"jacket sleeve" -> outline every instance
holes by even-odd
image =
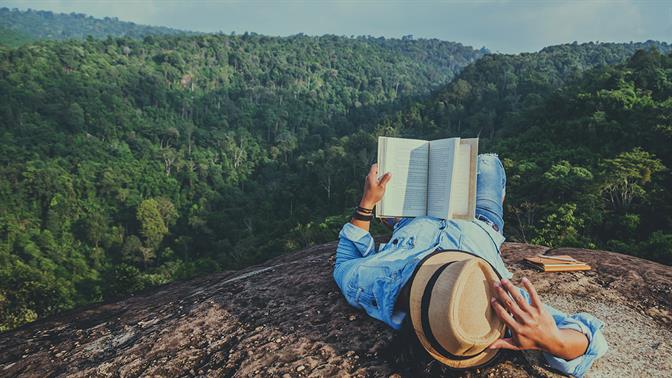
[[[346,282],[357,262],[360,258],[365,257],[375,252],[375,244],[373,238],[370,233],[348,222],[342,228],[339,234],[339,241],[336,252],[335,264],[333,274],[334,279],[348,301],[352,306],[359,307],[351,297],[346,289]]]
[[[339,243],[336,252],[336,259],[335,264],[337,269],[343,262],[345,262],[356,258],[365,257],[372,253],[375,253],[375,244],[373,238],[369,232],[348,222],[342,228],[339,234]]]
[[[544,305],[549,312],[553,317],[558,328],[563,329],[572,329],[582,333],[588,337],[589,344],[585,354],[572,360],[567,360],[557,357],[545,352],[543,354],[546,360],[551,367],[565,374],[581,378],[587,371],[596,359],[604,355],[608,349],[607,343],[602,331],[604,323],[592,315],[584,312],[569,315],[548,305]],[[529,294],[524,289],[518,288],[529,304],[530,300]]]

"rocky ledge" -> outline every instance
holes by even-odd
[[[539,353],[505,352],[491,367],[465,372],[450,371],[431,359],[411,340],[390,330],[383,324],[348,306],[331,277],[335,243],[329,243],[278,257],[262,265],[235,272],[225,272],[190,281],[167,285],[118,302],[93,306],[39,321],[0,335],[0,376],[218,376],[292,376],[384,376],[502,376],[519,377],[556,375],[545,368]],[[587,311],[606,322],[605,334],[611,350],[589,370],[590,376],[672,376],[672,268],[637,258],[605,251],[574,249],[554,249],[523,244],[507,243],[503,248],[503,255],[517,283],[525,275],[535,284],[544,301],[566,312]],[[568,273],[540,273],[522,265],[522,258],[538,253],[568,254],[592,264],[593,271]]]

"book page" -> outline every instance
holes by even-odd
[[[455,161],[457,149],[459,145],[460,138],[448,138],[429,142],[429,167],[428,190],[428,200],[427,204],[428,210],[428,215],[445,219],[449,218],[451,211],[450,207],[451,189],[451,185],[453,178],[453,169]]]
[[[412,217],[426,215],[427,185],[429,142],[421,140],[379,137],[379,178],[386,172],[390,172],[392,177],[387,185],[384,197],[379,204],[380,210],[375,213],[380,217],[392,217],[397,216]]]
[[[462,139],[459,145],[456,156],[455,169],[451,191],[451,218],[473,218],[475,210],[475,173],[477,161],[477,151],[474,150],[477,148],[477,139]]]

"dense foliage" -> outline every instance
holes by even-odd
[[[508,207],[511,233],[520,239],[552,246],[564,245],[598,247],[632,254],[672,265],[672,177],[669,170],[672,164],[672,56],[638,51],[626,64],[590,71],[581,79],[556,92],[544,104],[530,107],[507,132],[512,136],[497,139],[492,146],[506,156],[512,179],[512,198]]]
[[[154,36],[38,42],[13,49],[0,46],[0,326],[0,331],[82,304],[127,295],[147,287],[217,270],[239,268],[310,244],[334,240],[358,198],[368,165],[374,161],[377,135],[429,138],[480,135],[482,151],[499,152],[509,174],[505,230],[510,239],[556,246],[571,245],[612,249],[672,264],[671,204],[672,62],[667,43],[573,44],[550,47],[534,54],[490,55],[453,43],[431,40],[291,36],[286,38],[247,35]],[[23,34],[3,25],[8,47],[45,34]],[[74,29],[97,20],[79,17]],[[35,23],[47,19],[41,13]]]
[[[467,67],[453,83],[433,92],[429,100],[414,101],[398,110],[388,121],[395,128],[404,127],[414,133],[435,137],[455,135],[477,135],[489,139],[504,137],[519,132],[516,126],[520,124],[520,115],[535,106],[542,104],[552,94],[565,83],[578,80],[586,70],[595,67],[623,63],[639,49],[648,50],[655,48],[663,53],[672,51],[672,45],[662,42],[649,41],[644,43],[603,43],[568,44],[548,47],[537,53],[524,53],[516,55],[489,54],[474,64]]]
[[[455,43],[428,40],[294,36],[277,38],[245,34],[241,36],[154,37],[38,43],[0,51],[0,249],[0,327],[6,328],[81,304],[127,294],[152,285],[215,270],[237,268],[331,235],[336,223],[329,229],[309,223],[331,214],[340,214],[357,193],[342,191],[372,157],[360,154],[358,145],[371,149],[373,135],[361,132],[402,97],[419,96],[449,81],[461,68],[480,57],[482,53]],[[343,148],[334,140],[349,140]]]
[[[30,36],[14,30],[7,29],[0,27],[0,46],[13,47],[17,47],[30,42],[34,40]]]
[[[21,40],[21,44],[33,40],[51,39],[52,40],[83,39],[89,36],[96,38],[105,38],[109,36],[140,38],[150,35],[164,35],[195,34],[191,32],[187,32],[165,27],[140,25],[132,22],[119,21],[116,17],[107,17],[100,19],[78,13],[63,14],[46,11],[28,9],[24,11],[2,7],[0,11],[0,44],[16,46],[16,37],[3,34],[2,29],[28,37]]]
[[[455,135],[481,136],[481,150],[496,151],[502,156],[509,176],[506,212],[506,234],[510,239],[553,246],[577,246],[608,249],[637,255],[672,265],[672,182],[669,169],[672,165],[672,59],[654,49],[651,53],[640,50],[624,64],[608,66],[623,60],[635,48],[655,48],[669,52],[669,44],[650,43],[634,45],[565,45],[544,49],[540,53],[514,56],[488,55],[466,69],[447,87],[437,91],[428,100],[412,102],[380,123],[388,134],[437,138]],[[582,70],[593,63],[603,67],[587,71]]]

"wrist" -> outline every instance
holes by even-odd
[[[549,342],[546,343],[541,349],[546,352],[552,355],[560,357],[566,355],[567,346],[565,341],[560,332],[555,332],[554,335]]]
[[[364,198],[359,202],[359,206],[364,208],[371,209],[374,207],[376,202],[370,200],[365,198]]]

